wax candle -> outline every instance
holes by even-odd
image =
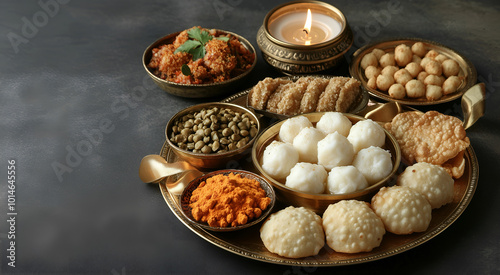
[[[270,20],[268,26],[269,33],[278,40],[297,45],[312,45],[325,42],[333,39],[341,33],[342,29],[342,24],[331,16],[311,9],[294,9],[285,12],[279,13]],[[310,27],[307,26],[308,16],[310,21]]]

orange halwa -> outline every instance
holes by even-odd
[[[223,227],[243,225],[256,218],[260,217],[262,213],[271,203],[271,199],[267,197],[265,191],[257,180],[245,178],[238,174],[231,173],[227,175],[219,174],[209,178],[204,181],[194,190],[190,199],[190,206],[192,209],[192,214],[195,220],[208,223],[208,225],[215,227]]]

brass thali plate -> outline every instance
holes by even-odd
[[[450,48],[433,41],[415,38],[406,38],[402,39],[386,40],[368,44],[355,51],[352,56],[352,61],[349,66],[349,71],[351,76],[359,80],[364,88],[367,90],[370,95],[384,101],[392,101],[401,103],[407,105],[434,105],[452,101],[459,98],[471,87],[477,82],[477,72],[473,64],[461,54]],[[365,75],[363,70],[360,65],[362,59],[365,54],[370,53],[373,49],[378,48],[383,50],[386,52],[394,51],[395,47],[401,44],[412,45],[417,42],[422,42],[427,50],[435,50],[444,55],[457,61],[460,67],[460,71],[458,76],[464,78],[461,84],[456,92],[448,95],[445,95],[439,99],[434,101],[429,101],[425,98],[411,98],[397,99],[390,97],[388,93],[369,88],[367,85],[368,80]]]
[[[452,202],[438,209],[432,210],[432,219],[427,231],[408,235],[397,235],[387,232],[384,236],[381,245],[369,252],[351,254],[335,252],[326,245],[320,250],[319,255],[296,259],[282,257],[267,250],[260,238],[260,224],[235,232],[215,232],[206,230],[192,223],[183,215],[180,205],[180,196],[170,193],[167,188],[165,182],[159,182],[160,191],[168,206],[177,218],[188,228],[202,238],[212,244],[232,253],[248,258],[269,263],[294,266],[332,266],[351,265],[379,260],[410,250],[428,241],[442,232],[458,219],[471,201],[478,183],[479,170],[477,158],[471,145],[464,154],[466,164],[463,176],[455,181],[454,198]],[[169,162],[176,162],[178,158],[169,147],[166,141],[159,154]],[[234,163],[235,169],[244,169],[256,172],[250,161],[251,155],[248,151],[248,157],[244,156],[240,162]],[[245,106],[248,90],[227,99],[225,101]],[[275,212],[287,206],[276,203],[272,212]],[[378,103],[371,102],[369,108],[375,108]]]

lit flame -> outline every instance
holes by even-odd
[[[310,9],[309,10],[308,8],[306,21],[304,26],[304,30],[308,36],[309,32],[310,34],[312,22],[312,17]]]

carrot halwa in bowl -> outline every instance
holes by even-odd
[[[162,89],[171,94],[183,97],[194,98],[204,98],[218,96],[232,92],[251,71],[256,65],[255,49],[246,39],[236,34],[227,31],[194,27],[187,30],[170,34],[156,41],[147,48],[143,55],[143,66],[155,83]]]

